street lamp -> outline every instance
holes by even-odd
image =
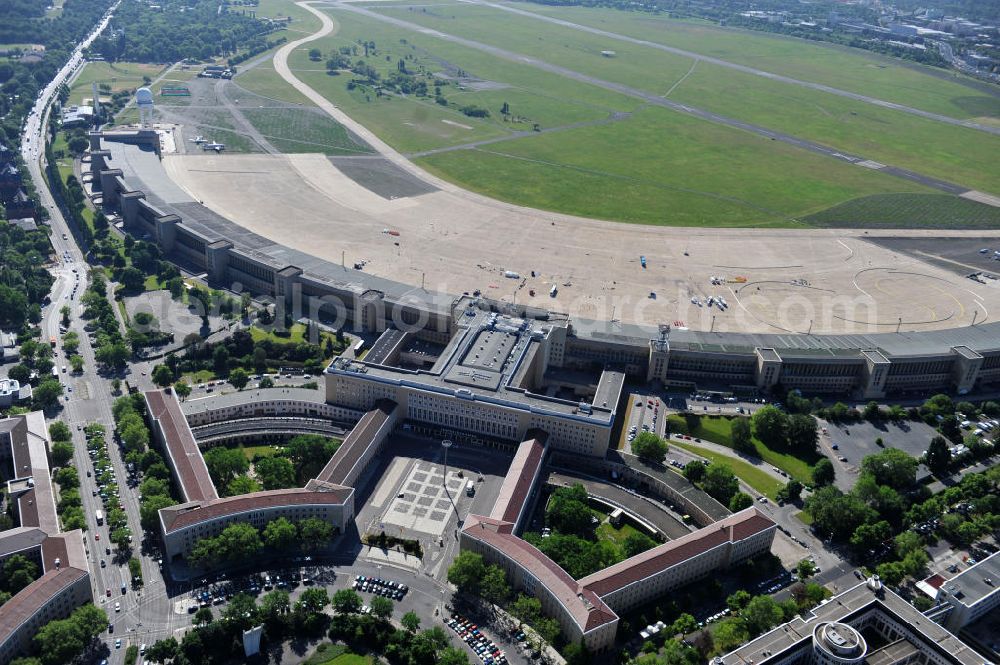
[[[443,483],[446,487],[447,476],[448,464],[447,460],[448,450],[454,443],[450,440],[444,439],[441,444],[444,450],[444,470]]]

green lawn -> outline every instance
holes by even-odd
[[[303,665],[369,665],[373,662],[370,656],[364,656],[352,653],[346,646],[329,643],[325,643],[320,645],[312,656],[303,662]]]
[[[371,149],[352,140],[343,126],[336,122],[326,114],[310,108],[270,108],[246,108],[241,112],[255,128],[277,148],[286,153],[320,152],[325,154],[352,155],[371,153]]]
[[[621,527],[616,528],[606,521],[598,526],[596,532],[599,541],[611,541],[620,547],[630,535],[641,533],[638,529],[624,522]]]
[[[251,461],[257,456],[265,457],[274,456],[280,451],[271,445],[261,445],[257,446],[242,447],[246,459]]]
[[[88,62],[71,87],[70,104],[81,104],[84,98],[92,98],[92,82],[108,84],[113,92],[142,86],[144,76],[154,79],[163,71],[164,67],[160,65],[124,62]],[[101,92],[102,97],[109,94],[105,92]]]
[[[671,441],[669,445],[675,445],[683,449],[696,454],[712,462],[723,464],[731,468],[736,475],[754,489],[772,500],[776,500],[777,492],[784,486],[765,472],[746,462],[707,449],[702,447],[684,442]]]
[[[511,6],[539,14],[551,15],[572,22],[655,42],[802,80],[811,81],[957,118],[1000,118],[1000,100],[966,84],[972,80],[954,72],[919,65],[861,50],[736,28],[721,28],[705,21],[672,19],[664,15],[599,8],[559,6],[511,2]],[[630,50],[637,47],[610,38],[605,48]]]
[[[702,416],[699,421],[699,427],[693,431],[689,431],[682,415],[673,414],[668,417],[670,430],[674,432],[682,432],[698,438],[732,448],[731,427],[732,418],[723,416]],[[755,437],[752,438],[758,456],[765,462],[784,471],[804,484],[810,484],[812,480],[812,466],[820,458],[815,452],[806,459],[801,459],[790,454],[768,448],[765,444]]]
[[[775,81],[701,61],[692,71],[693,59],[644,46],[619,42],[614,58],[600,56],[601,49],[609,48],[609,39],[566,27],[549,24],[491,7],[471,5],[414,11],[406,7],[388,6],[380,13],[534,57],[579,72],[660,95],[671,89],[670,98],[731,117],[811,140],[884,163],[907,168],[986,191],[1000,192],[1000,175],[995,171],[995,155],[1000,153],[1000,137],[915,116],[788,83]],[[924,83],[932,88],[939,80],[923,75]],[[995,99],[996,114],[1000,117],[1000,99]]]
[[[306,342],[305,336],[306,330],[306,325],[299,323],[293,323],[286,333],[274,330],[266,331],[256,325],[252,326],[250,329],[251,338],[255,343],[264,340],[270,340],[271,342],[281,344],[292,343],[296,344]],[[336,340],[334,335],[328,332],[320,331],[319,336],[319,342],[323,345],[329,338],[337,346]]]
[[[813,524],[814,519],[811,514],[805,511],[800,511],[795,513],[795,517],[804,524],[808,526]]]
[[[917,228],[921,227],[938,228],[993,230],[1000,227],[1000,208],[955,196],[943,194],[903,195],[881,194],[852,200],[809,216],[803,220],[814,226],[842,228]]]
[[[608,218],[637,223],[682,226],[801,226],[798,218],[857,197],[857,192],[925,191],[918,186],[729,128],[689,118],[665,109],[652,107],[634,113],[628,120],[508,141],[471,150],[442,153],[417,160],[418,164],[465,187],[502,199],[530,206],[589,217]]]
[[[218,378],[213,370],[204,369],[206,370],[199,370],[196,372],[184,374],[182,378],[190,385],[195,386],[199,384],[211,381],[215,381]]]

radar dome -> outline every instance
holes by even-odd
[[[136,103],[140,105],[151,105],[154,103],[152,91],[147,87],[141,87],[136,92]]]

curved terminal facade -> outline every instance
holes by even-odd
[[[1000,384],[1000,322],[942,331],[837,335],[716,333],[573,319],[545,310],[439,293],[395,282],[284,247],[242,228],[194,200],[169,179],[157,158],[158,137],[151,129],[91,134],[91,177],[107,208],[119,211],[129,233],[155,241],[167,257],[197,273],[205,273],[210,283],[224,288],[238,287],[271,298],[301,317],[336,320],[339,325],[368,333],[407,328],[411,335],[432,344],[447,344],[459,333],[468,305],[544,324],[549,330],[544,367],[571,369],[609,363],[620,367],[627,375],[682,389],[720,389],[740,393],[765,392],[777,385],[807,393],[874,399],[910,393],[953,392],[961,394]]]

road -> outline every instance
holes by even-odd
[[[650,41],[579,24],[508,5],[479,0],[461,0],[473,4],[482,5],[568,28],[641,46],[647,47],[753,75],[784,83],[798,86],[914,115],[946,124],[964,127],[993,134],[1000,135],[1000,127],[986,125],[967,120],[963,120],[860,94],[817,83],[777,74],[721,59]],[[945,57],[954,63],[955,58]]]
[[[473,40],[446,33],[360,7],[340,2],[330,2],[329,6],[354,13],[401,28],[480,51],[499,59],[530,66],[562,77],[602,88],[638,99],[651,105],[669,109],[705,121],[745,131],[807,151],[890,175],[953,195],[968,193],[970,188],[929,176],[910,170],[879,163],[869,158],[695,107],[666,99],[662,96],[619,83],[598,78],[532,57]],[[329,33],[329,17],[302,3],[297,3],[324,18],[324,26],[312,36],[287,45],[275,57],[275,67],[279,74],[315,102],[318,94],[292,74],[287,65],[287,54],[295,47]],[[345,114],[324,100],[320,106],[339,121],[355,131],[359,124],[352,120],[344,121]],[[388,152],[383,150],[384,143],[369,141],[370,132],[366,131],[358,133],[383,155],[395,162],[403,157],[390,148]],[[410,165],[403,168],[428,182],[432,182],[432,177]],[[283,57],[283,68],[278,58],[287,47]]]
[[[98,374],[94,350],[79,318],[82,312],[79,299],[87,285],[87,265],[82,251],[75,242],[69,223],[58,208],[43,176],[45,131],[52,101],[56,99],[59,86],[70,79],[84,63],[82,53],[105,28],[116,8],[116,3],[90,34],[77,47],[65,65],[42,91],[25,124],[22,145],[22,155],[37,189],[41,204],[48,210],[52,230],[51,241],[59,263],[52,271],[55,279],[50,296],[52,302],[43,310],[42,335],[60,339],[60,308],[68,303],[72,312],[70,329],[78,332],[80,339],[78,354],[84,358],[84,370],[80,375],[59,374],[67,389],[55,418],[70,425],[74,441],[74,464],[80,472],[80,493],[89,528],[85,535],[90,562],[95,603],[104,606],[115,629],[114,634],[105,634],[100,638],[109,646],[109,662],[122,662],[127,644],[155,641],[139,635],[147,632],[150,638],[166,636],[179,623],[171,611],[164,584],[155,561],[138,553],[140,526],[137,493],[126,486],[126,473],[121,455],[111,440],[113,429],[111,377]],[[110,543],[107,525],[98,528],[94,514],[104,506],[96,495],[96,480],[85,473],[93,466],[87,453],[82,424],[102,423],[108,431],[108,450],[132,533],[136,535],[136,556],[140,557],[145,585],[138,593],[128,588],[126,594],[121,594],[121,582],[130,578],[127,567],[106,554],[105,547]],[[55,355],[55,366],[69,365],[61,344]],[[114,650],[113,641],[120,637],[123,641],[122,649]],[[121,612],[114,612],[114,602],[121,602]],[[107,568],[100,568],[101,559],[106,561]],[[113,597],[107,598],[106,589],[111,589]]]

